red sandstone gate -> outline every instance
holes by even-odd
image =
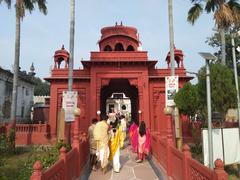
[[[148,59],[147,51],[142,51],[140,45],[136,28],[120,25],[101,29],[102,36],[99,42],[100,52],[91,52],[90,61],[82,61],[83,69],[74,70],[73,75],[73,90],[78,91],[78,106],[82,111],[81,116],[76,119],[74,123],[73,140],[72,144],[73,148],[70,152],[66,154],[64,149],[61,149],[60,157],[56,164],[43,173],[41,163],[37,162],[34,166],[34,171],[31,178],[33,180],[50,179],[71,179],[80,175],[80,171],[86,161],[87,153],[86,137],[83,135],[79,136],[79,131],[86,132],[91,118],[96,117],[96,111],[101,110],[103,114],[106,110],[105,105],[107,97],[114,92],[122,92],[127,94],[131,99],[133,116],[137,117],[137,110],[142,110],[142,116],[151,132],[152,146],[152,153],[168,176],[177,180],[200,179],[217,180],[221,179],[226,180],[228,175],[224,172],[222,161],[220,159],[215,162],[216,167],[214,172],[192,159],[188,146],[184,146],[183,152],[178,151],[174,146],[173,129],[171,117],[167,117],[163,112],[165,105],[165,76],[171,75],[169,67],[164,69],[157,69],[155,66],[157,61]],[[51,77],[46,78],[51,84],[51,88],[50,115],[49,120],[51,140],[53,143],[56,139],[57,129],[57,117],[62,105],[62,92],[67,89],[69,53],[63,48],[55,52],[54,59],[55,65]],[[192,78],[187,76],[183,64],[183,55],[181,50],[175,50],[175,59],[177,62],[176,73],[179,77],[179,89],[186,82]],[[170,59],[168,54],[166,60],[168,64]],[[61,63],[65,61],[63,69]]]
[[[97,117],[96,112],[100,109],[102,113],[106,113],[105,103],[107,96],[114,92],[123,92],[131,98],[132,106],[132,114],[134,119],[139,119],[137,111],[141,110],[141,119],[145,121],[151,132],[157,134],[166,135],[166,117],[163,112],[165,105],[165,76],[171,75],[169,67],[164,69],[159,69],[155,67],[157,62],[156,60],[148,60],[148,51],[142,51],[141,47],[141,43],[138,37],[136,28],[120,25],[110,27],[106,27],[101,30],[102,36],[98,42],[100,51],[96,52],[91,52],[90,60],[81,61],[84,69],[76,69],[73,73],[73,90],[78,91],[79,96],[78,100],[78,104],[82,112],[80,117],[81,121],[80,131],[86,131],[92,117]],[[55,64],[52,73],[52,77],[46,78],[51,84],[50,118],[49,119],[51,137],[54,141],[56,137],[57,123],[57,117],[62,105],[62,91],[67,90],[69,53],[63,48],[55,52],[54,59]],[[179,77],[179,86],[182,87],[184,83],[192,78],[187,76],[183,64],[183,54],[181,50],[175,50],[175,59],[177,63],[176,73]],[[169,65],[169,56],[167,56],[166,60]],[[65,63],[62,68],[61,63]]]

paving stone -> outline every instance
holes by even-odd
[[[158,178],[151,166],[148,160],[146,160],[141,163],[136,163],[136,159],[137,155],[131,152],[130,147],[127,147],[121,151],[120,161],[122,168],[121,168],[119,173],[114,173],[111,165],[109,165],[107,173],[103,175],[103,174],[100,169],[99,164],[98,166],[98,170],[96,171],[91,171],[91,173],[87,176],[89,180],[157,180]]]
[[[113,174],[112,179],[115,180],[128,180],[135,177],[134,174],[133,169],[125,166],[121,168],[119,173],[117,173],[113,172]]]
[[[143,165],[139,165],[139,166],[134,167],[134,172],[136,177],[143,180],[155,180],[157,177],[155,173],[152,169],[150,165],[147,167]]]

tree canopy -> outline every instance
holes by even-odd
[[[220,59],[221,55],[221,48],[220,50],[221,44],[221,40],[219,32],[217,32],[213,34],[212,37],[208,37],[206,41],[207,44],[217,50],[216,51],[214,54]],[[233,68],[232,48],[231,40],[231,36],[230,34],[226,34],[226,65],[231,68]],[[234,38],[235,42],[235,47],[236,47],[240,46],[240,36],[237,36]],[[240,53],[236,51],[236,59],[239,60],[240,60]],[[240,31],[240,28],[236,28],[235,27],[234,32]],[[239,69],[238,71],[238,75],[240,75],[240,67],[238,64]]]
[[[197,89],[196,85],[193,85],[189,82],[185,84],[184,85],[178,92],[175,96],[174,99],[175,102],[177,107],[179,108],[180,113],[181,113],[188,116],[194,116],[194,115],[198,109],[198,100]]]
[[[211,100],[212,112],[216,111],[221,113],[223,117],[224,117],[228,109],[236,107],[236,88],[234,82],[234,76],[233,71],[229,68],[225,66],[218,63],[214,64],[213,62],[211,65],[210,63],[210,73],[211,95]],[[206,114],[207,110],[207,103],[206,96],[207,98],[206,89],[206,68],[202,67],[199,71],[197,90],[198,90],[199,103],[201,111]]]
[[[50,95],[50,84],[47,82],[43,82],[40,78],[36,77],[35,80],[36,85],[34,89],[34,96],[43,96]]]
[[[225,66],[218,63],[211,63],[210,66],[210,73],[211,95],[211,100],[212,112],[220,112],[223,118],[229,108],[235,108],[237,103],[236,92],[236,87],[235,87],[233,71],[229,68]],[[195,85],[193,85],[189,82],[184,85],[175,95],[174,100],[181,113],[189,116],[193,116],[199,109],[202,115],[206,117],[207,113],[207,109],[206,78],[206,70],[205,66],[199,70],[198,77],[198,83]]]

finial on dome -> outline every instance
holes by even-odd
[[[115,26],[117,26],[118,25],[116,21]]]
[[[32,63],[30,67],[30,72],[28,74],[32,76],[35,76],[36,73],[35,72],[34,73],[35,69],[33,62]]]
[[[65,48],[64,49],[64,44],[63,44],[61,49],[64,50]]]
[[[122,20],[120,25],[123,26]]]

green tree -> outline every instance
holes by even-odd
[[[48,82],[44,82],[39,78],[35,78],[34,80],[36,84],[35,88],[34,89],[34,95],[37,96],[46,96],[50,95],[50,84]]]
[[[15,52],[14,69],[13,84],[12,99],[11,110],[11,114],[10,118],[12,122],[11,128],[15,129],[16,119],[16,114],[17,98],[17,94],[18,76],[19,69],[20,49],[20,41],[21,21],[24,17],[25,15],[25,11],[27,10],[31,13],[34,9],[37,4],[39,9],[43,14],[47,14],[46,0],[16,0],[15,5],[14,3],[15,9],[16,26],[15,43]],[[12,4],[12,0],[0,0],[0,5],[3,1],[7,4],[8,8],[10,8]]]
[[[204,10],[208,13],[213,13],[214,19],[221,36],[221,62],[224,66],[226,64],[225,59],[226,55],[225,44],[225,30],[229,28],[230,26],[239,24],[240,20],[240,7],[239,0],[192,0],[190,1],[194,4],[193,5],[188,12],[188,16],[187,20],[192,24],[196,23],[195,22],[203,12]]]
[[[198,100],[197,87],[196,85],[192,85],[189,81],[188,83],[185,83],[183,87],[177,92],[174,98],[174,103],[175,101],[176,105],[179,109],[180,113],[181,113],[190,117],[191,116],[193,117],[197,111],[199,106],[198,104]]]
[[[234,78],[233,71],[229,68],[221,64],[217,63],[216,64],[212,63],[210,65],[210,72],[211,94],[211,99],[212,111],[215,111],[220,112],[224,120],[224,118],[226,113],[229,108],[235,108],[236,106],[236,90],[234,82]],[[202,112],[206,115],[207,110],[206,89],[206,68],[202,67],[199,71],[197,91],[198,91],[199,101],[199,107]]]
[[[218,57],[220,57],[221,51],[220,49],[221,45],[220,35],[219,32],[215,32],[212,37],[208,37],[206,41],[207,44],[212,47],[216,49],[216,52],[214,54]],[[226,34],[226,65],[231,68],[233,68],[233,62],[232,51],[231,36],[230,34]],[[235,43],[236,47],[239,46],[240,46],[240,38],[239,36],[235,38]],[[239,60],[240,60],[240,53],[236,52],[236,59]],[[240,31],[240,28],[235,28],[234,32]],[[240,75],[240,66],[238,65],[239,68],[237,68],[238,70],[238,75]]]

